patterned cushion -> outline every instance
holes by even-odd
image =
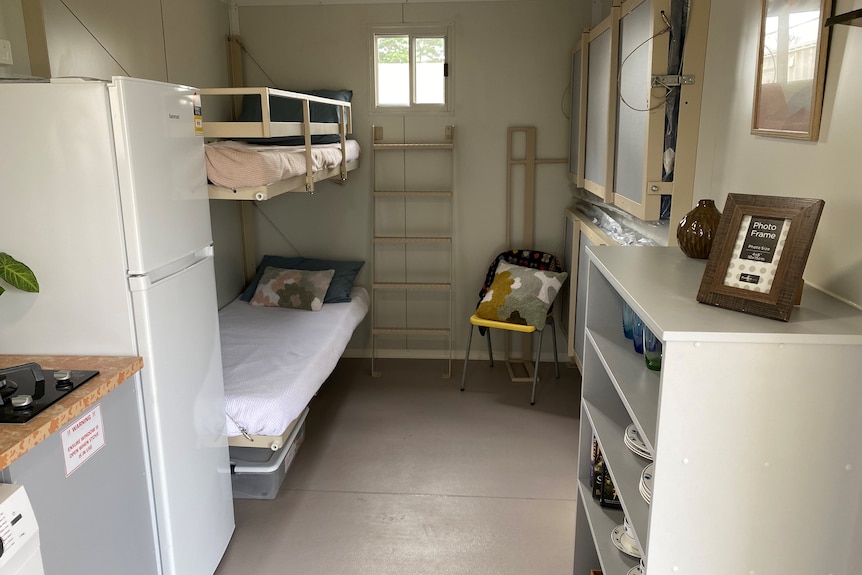
[[[259,264],[255,276],[246,288],[240,298],[243,301],[250,301],[254,294],[265,270],[268,266],[286,269],[311,270],[324,270],[333,269],[335,272],[324,299],[324,303],[351,302],[350,292],[356,277],[363,265],[364,261],[350,261],[315,259],[298,256],[292,257],[269,255],[265,255]]]
[[[480,318],[524,325],[532,325],[541,330],[545,324],[548,310],[568,275],[566,272],[555,272],[513,265],[502,260],[498,262],[494,279],[477,308],[476,313]]]
[[[267,266],[249,303],[256,306],[275,307],[281,307],[317,311],[322,308],[325,295],[335,272],[331,269],[314,271],[276,268]]]

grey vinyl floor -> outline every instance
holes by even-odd
[[[561,364],[561,379],[554,380],[552,363],[542,363],[535,407],[529,405],[530,383],[511,383],[504,364],[470,361],[466,392],[459,391],[462,362],[453,362],[453,378],[442,379],[445,363],[439,360],[377,360],[382,377],[371,378],[369,359],[343,359],[311,404],[304,442],[274,500],[235,499],[236,530],[216,575],[507,574],[571,574],[574,550],[579,371]]]

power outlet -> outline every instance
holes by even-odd
[[[12,50],[10,41],[4,39],[0,39],[0,65],[13,65]]]

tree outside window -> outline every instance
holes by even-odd
[[[446,35],[401,33],[384,34],[376,33],[374,39],[376,106],[380,108],[435,109],[445,108],[447,101],[447,72]]]

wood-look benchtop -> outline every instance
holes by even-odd
[[[0,470],[5,468],[51,435],[56,432],[129,378],[142,369],[144,360],[140,357],[112,356],[10,355],[0,355],[0,369],[30,363],[38,363],[44,370],[98,370],[100,374],[69,393],[25,424],[0,424]]]

